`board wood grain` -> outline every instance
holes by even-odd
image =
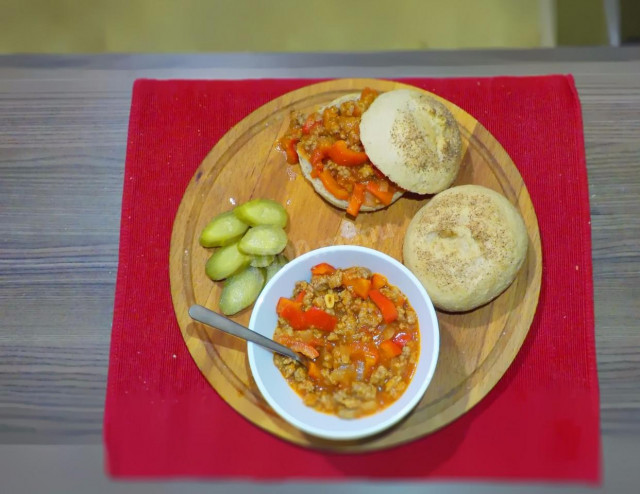
[[[542,257],[537,220],[528,192],[513,162],[498,142],[471,116],[450,102],[440,99],[451,109],[459,124],[463,139],[463,163],[455,185],[471,183],[487,186],[503,194],[520,210],[527,227],[529,242],[527,258],[514,283],[494,301],[473,311],[461,314],[438,313],[441,336],[441,348],[436,374],[424,397],[408,418],[395,427],[375,437],[351,442],[330,442],[305,435],[275,414],[262,399],[249,370],[244,341],[191,321],[187,312],[190,305],[197,303],[216,310],[222,284],[213,282],[205,276],[204,267],[211,250],[202,248],[197,241],[201,230],[214,216],[252,198],[271,198],[284,204],[291,218],[288,231],[290,241],[285,253],[292,258],[318,247],[336,244],[352,244],[375,248],[401,260],[404,231],[414,214],[429,200],[428,196],[406,196],[383,211],[361,214],[354,220],[324,201],[303,178],[298,166],[287,165],[274,143],[286,128],[291,109],[309,111],[344,94],[369,87],[385,91],[407,86],[396,82],[370,79],[341,79],[308,86],[279,97],[255,111],[228,132],[211,151],[199,167],[185,193],[175,220],[171,242],[170,265],[171,287],[175,311],[184,339],[194,360],[209,382],[229,405],[258,426],[284,439],[306,446],[344,451],[366,451],[397,445],[425,435],[455,420],[479,402],[495,385],[514,359],[526,336],[537,306],[541,280]],[[246,325],[250,316],[250,307],[233,318]]]

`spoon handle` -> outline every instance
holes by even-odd
[[[200,305],[195,304],[189,308],[189,316],[195,320],[213,327],[232,335],[267,348],[275,352],[291,358],[299,362],[304,364],[302,357],[287,347],[278,343],[223,316]]]

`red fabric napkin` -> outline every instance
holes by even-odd
[[[316,81],[302,80],[188,81],[139,80],[134,84],[125,172],[119,259],[104,426],[108,472],[115,477],[214,477],[264,479],[343,479],[366,478],[405,479],[495,479],[600,482],[599,398],[595,354],[589,205],[580,102],[571,76],[547,76],[543,77],[458,79],[407,79],[403,81],[448,98],[478,119],[501,143],[516,163],[532,197],[541,232],[544,261],[540,302],[531,330],[516,360],[489,395],[461,418],[436,433],[399,447],[365,454],[331,454],[303,448],[279,439],[251,424],[223,401],[202,376],[185,347],[173,310],[169,287],[168,259],[172,223],[186,186],[202,159],[229,128],[258,107],[281,94]]]

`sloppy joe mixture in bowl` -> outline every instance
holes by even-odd
[[[398,261],[376,250],[357,246],[332,246],[311,251],[290,262],[271,279],[256,302],[249,325],[252,330],[274,339],[307,357],[307,366],[249,343],[248,348],[249,364],[258,388],[267,402],[282,418],[308,434],[327,439],[340,440],[358,439],[381,432],[404,418],[421,400],[434,374],[439,350],[439,328],[434,308],[424,288],[411,272]]]

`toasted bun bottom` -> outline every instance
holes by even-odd
[[[435,305],[444,310],[454,312],[468,311],[485,304],[503,292],[514,280],[525,259],[528,245],[528,238],[523,219],[517,210],[505,197],[490,189],[475,185],[466,185],[451,188],[433,197],[412,219],[407,230],[403,247],[404,263],[420,280]]]

